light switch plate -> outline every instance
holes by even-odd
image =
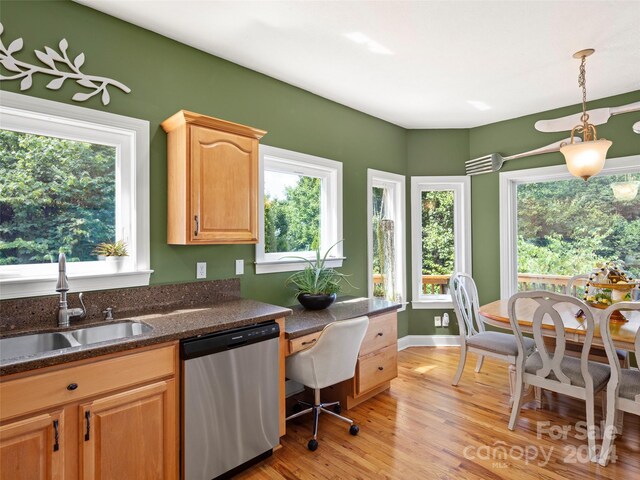
[[[236,275],[243,275],[244,273],[244,260],[242,259],[237,259],[239,260],[235,260],[235,267]]]
[[[196,280],[197,279],[205,279],[206,277],[206,262],[197,262]]]
[[[441,317],[440,316],[436,316],[434,317],[435,327],[441,327],[442,323],[441,321]]]
[[[442,326],[444,327],[448,327],[449,325],[449,314],[445,312],[442,318]]]

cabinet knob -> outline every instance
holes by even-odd
[[[378,331],[377,336],[381,336],[379,337],[383,336],[383,332],[379,332]]]
[[[383,371],[384,369],[384,367],[380,367],[382,366],[378,367],[379,372],[380,371]]]
[[[67,390],[72,391],[77,389],[78,388],[78,384],[74,383],[70,383],[67,387]]]

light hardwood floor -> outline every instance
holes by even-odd
[[[533,402],[524,407],[516,431],[506,429],[509,417],[507,368],[505,363],[486,359],[481,374],[474,373],[475,356],[471,353],[458,388],[450,386],[458,360],[458,348],[413,347],[398,353],[399,377],[393,381],[390,390],[345,413],[361,425],[358,437],[349,436],[347,424],[327,415],[321,416],[318,451],[311,452],[306,449],[312,422],[310,415],[290,421],[281,447],[272,457],[236,478],[245,479],[537,479],[640,479],[640,423],[637,416],[626,414],[624,435],[616,440],[617,462],[606,467],[579,461],[586,452],[586,439],[577,439],[576,422],[584,421],[584,403],[545,391],[543,410],[536,410]],[[538,424],[544,430],[553,427],[558,436],[561,428],[570,429],[566,439],[553,439],[548,432],[537,434]],[[502,457],[496,448],[501,446],[508,452]],[[550,454],[550,461],[542,457]],[[598,410],[597,421],[602,420]]]

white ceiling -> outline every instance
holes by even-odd
[[[577,83],[579,61],[571,58],[572,53],[585,48],[596,48],[596,53],[587,62],[588,100],[640,89],[640,1],[422,1],[228,1],[76,0],[80,3],[361,111],[407,128],[465,128],[490,123],[580,102],[581,96]],[[472,102],[484,103],[490,109],[480,110]]]

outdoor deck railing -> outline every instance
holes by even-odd
[[[567,283],[571,276],[555,275],[543,275],[530,273],[518,274],[518,291],[539,290],[544,290],[559,293],[569,293],[566,291]],[[435,294],[447,294],[450,275],[422,275],[422,293],[426,295]],[[373,279],[375,285],[383,283],[383,275],[379,274],[374,274]],[[584,282],[578,282],[577,287],[584,286]],[[569,292],[575,296],[576,292],[574,286],[574,292]]]

